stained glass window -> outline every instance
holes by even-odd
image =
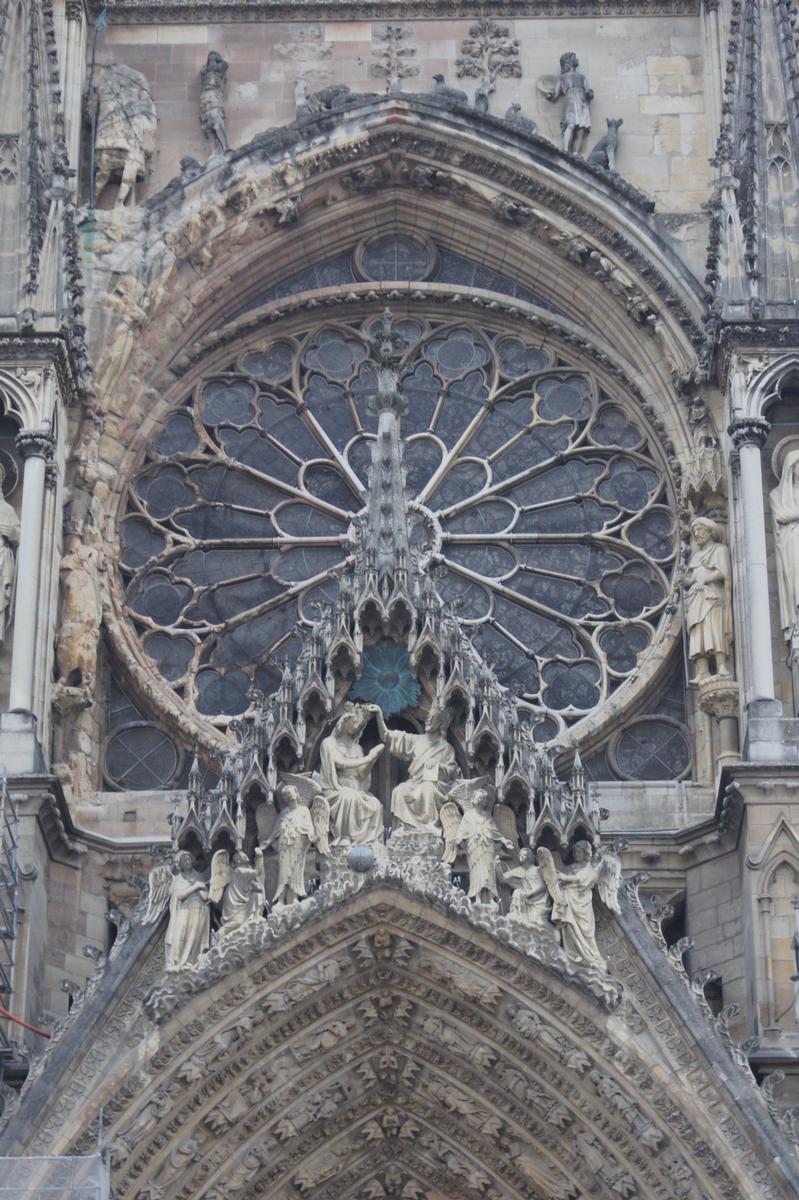
[[[554,737],[596,709],[639,667],[654,642],[670,594],[676,523],[664,470],[642,418],[623,395],[605,391],[589,369],[530,338],[488,331],[471,322],[400,321],[408,345],[400,381],[409,406],[401,424],[414,547],[434,574],[439,593],[475,631],[476,643],[504,683],[521,694],[539,715],[538,737]],[[291,336],[275,333],[207,375],[180,407],[167,414],[131,487],[121,534],[126,607],[144,653],[189,708],[207,717],[242,713],[251,684],[273,690],[279,664],[298,654],[297,623],[315,617],[315,605],[335,595],[336,573],[351,552],[353,523],[365,504],[375,420],[364,401],[376,385],[370,354],[371,321],[328,323]],[[666,737],[651,753],[674,766],[682,751]],[[631,742],[617,747],[620,761],[644,752]],[[397,253],[379,244],[375,255]]]

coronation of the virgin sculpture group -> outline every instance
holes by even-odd
[[[799,16],[793,0],[496,0],[489,6],[439,0],[0,0],[0,1200],[795,1200],[799,1185]]]

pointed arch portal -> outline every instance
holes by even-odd
[[[135,924],[47,1057],[47,1079],[38,1067],[3,1141],[4,1150],[91,1153],[101,1120],[103,1142],[111,1150],[113,1195],[121,1200],[267,1200],[354,1200],[388,1197],[434,1200],[575,1200],[579,1197],[711,1200],[791,1196],[793,1174],[755,1088],[740,1073],[686,986],[637,913],[634,891],[617,918],[604,920],[599,940],[624,988],[571,977],[560,962],[543,965],[535,935],[516,932],[506,918],[472,909],[464,898],[383,871],[382,877],[350,882],[222,943],[194,969],[163,977],[160,932]]]
[[[163,926],[130,925],[30,1078],[0,1143],[5,1154],[89,1153],[100,1134],[111,1155],[114,1200],[745,1200],[788,1200],[799,1191],[799,1173],[721,1018],[718,1022],[630,888],[619,916],[602,915],[597,937],[611,974],[574,969],[556,945],[431,875],[382,859],[366,877],[345,873],[303,902],[219,940],[198,964],[172,976],[163,973]],[[309,322],[362,330],[390,304],[398,321],[420,321],[425,346],[438,328],[481,317],[487,355],[509,338],[542,354],[540,370],[592,374],[591,405],[623,400],[613,427],[619,453],[637,456],[650,436],[659,481],[643,479],[642,508],[674,494],[690,437],[677,389],[692,374],[702,342],[702,294],[657,231],[644,197],[619,180],[491,117],[447,111],[424,97],[364,98],[343,111],[261,136],[195,178],[176,180],[122,231],[100,213],[87,235],[95,255],[95,307],[114,316],[97,357],[98,388],[108,409],[99,465],[104,500],[124,529],[132,496],[153,522],[172,520],[185,479],[154,502],[145,479],[182,451],[168,440],[199,434],[190,406],[207,404],[206,375],[230,384],[244,357],[281,344],[324,355],[309,333]],[[116,658],[137,701],[188,743],[225,746],[224,723],[203,721],[153,673],[154,658],[131,635],[119,582],[104,611]],[[593,409],[580,436],[608,479],[610,450],[589,433],[599,419]],[[624,523],[620,566],[638,553]],[[328,429],[329,459],[353,466]],[[139,607],[151,641],[164,627]],[[145,585],[136,577],[127,598],[134,609]],[[671,585],[659,566],[659,605]],[[251,420],[226,422],[239,439]],[[285,500],[281,511],[294,521],[303,513]],[[314,509],[338,517],[325,496]],[[620,689],[613,720],[625,713]],[[491,393],[485,413],[501,407]]]

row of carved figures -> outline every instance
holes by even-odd
[[[454,750],[446,736],[450,714],[434,704],[421,734],[389,730],[377,705],[345,703],[331,732],[321,741],[319,774],[285,775],[279,790],[281,810],[275,815],[273,800],[264,801],[258,823],[261,828],[271,815],[272,827],[250,857],[243,849],[217,848],[211,857],[210,874],[196,870],[192,852],[179,848],[172,864],[153,869],[145,923],[156,921],[169,905],[169,922],[166,937],[166,969],[172,973],[191,965],[209,948],[213,909],[220,939],[264,917],[266,905],[265,851],[277,850],[277,881],[271,901],[274,908],[299,903],[306,897],[306,857],[312,844],[326,864],[326,877],[371,870],[381,855],[395,851],[407,862],[417,858],[452,870],[460,851],[466,856],[469,901],[496,909],[502,884],[512,890],[508,919],[528,929],[557,939],[568,958],[588,969],[608,970],[596,942],[593,892],[614,912],[621,868],[617,857],[607,851],[597,856],[593,843],[580,836],[571,847],[571,863],[563,867],[546,847],[520,849],[513,810],[497,801],[496,790],[486,778],[460,779]],[[392,789],[391,810],[395,825],[386,849],[382,802],[371,790],[372,767],[386,750],[408,762],[408,779]],[[374,717],[381,742],[367,752],[360,743],[366,726]],[[183,819],[182,829],[191,829],[191,821]]]
[[[157,113],[146,75],[124,64],[110,64],[101,68],[90,84],[86,102],[87,118],[95,121],[95,193],[98,197],[113,175],[121,178],[115,206],[135,203],[135,182],[145,177],[156,143]],[[543,76],[538,82],[538,91],[550,102],[564,101],[561,122],[563,151],[581,154],[591,127],[590,104],[594,94],[580,70],[577,56],[571,51],[561,54],[559,75]],[[213,153],[227,154],[230,148],[226,128],[225,93],[228,64],[218,52],[211,50],[200,74],[199,122]],[[310,95],[304,78],[298,79],[295,90],[297,121],[341,108],[354,97],[346,85],[332,85]],[[608,130],[588,155],[588,162],[614,172],[619,129],[623,119],[607,119]],[[444,76],[437,73],[432,98],[440,104],[469,106],[467,92],[446,85]],[[473,108],[482,115],[489,112],[489,98],[495,89],[494,77],[481,80],[474,95]],[[509,106],[504,120],[525,133],[537,134],[536,123],[522,115],[519,103]],[[401,78],[389,77],[386,89],[388,96],[401,94]],[[184,174],[191,174],[190,163],[198,170],[194,160],[185,160]]]

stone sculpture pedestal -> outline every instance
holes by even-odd
[[[717,724],[718,738],[716,760],[719,767],[738,761],[740,757],[738,735],[739,691],[738,684],[734,679],[716,676],[708,676],[698,681],[699,707],[714,718]]]

